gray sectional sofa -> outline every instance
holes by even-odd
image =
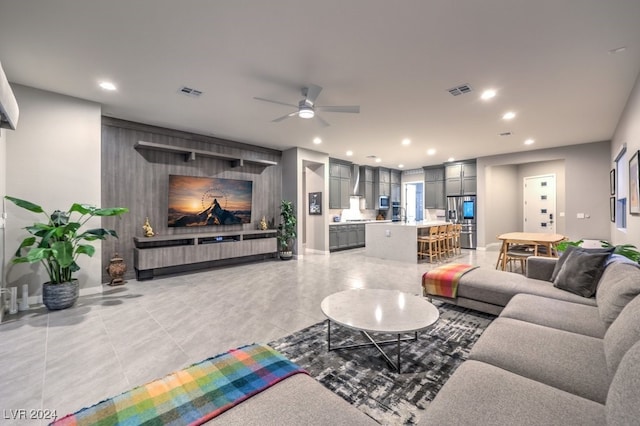
[[[459,294],[471,295],[484,304],[499,306],[504,302],[500,315],[485,331],[473,348],[468,359],[456,371],[429,406],[421,423],[427,425],[526,425],[640,425],[640,295],[640,268],[634,264],[614,261],[608,265],[600,277],[594,299],[564,294],[549,281],[555,265],[555,259],[530,258],[528,268],[528,276],[518,280],[507,273],[504,288],[500,287],[501,282],[477,282],[481,274],[476,274],[474,281],[460,281]],[[491,287],[499,289],[491,299]],[[462,292],[464,286],[479,286]]]
[[[460,281],[459,298],[446,301],[466,306],[472,304],[481,310],[492,312],[499,311],[500,315],[485,331],[473,348],[469,357],[445,384],[420,420],[422,425],[640,425],[640,286],[640,268],[636,265],[614,261],[606,267],[599,281],[595,298],[585,298],[554,287],[550,280],[556,261],[548,258],[530,258],[527,276],[479,268],[469,273]],[[364,425],[377,423],[306,375],[295,375],[277,384],[217,417],[210,423],[230,425],[294,424],[317,425]]]

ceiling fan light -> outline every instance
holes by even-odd
[[[313,118],[315,114],[313,109],[306,107],[302,107],[299,109],[298,116],[301,118],[308,119]]]

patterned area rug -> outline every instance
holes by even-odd
[[[422,412],[459,365],[466,359],[472,346],[495,317],[490,315],[435,301],[440,313],[440,320],[430,328],[420,333],[417,342],[402,342],[401,347],[401,373],[394,372],[375,348],[371,347],[327,352],[327,321],[318,323],[293,334],[268,344],[306,370],[326,387],[334,392],[380,423],[386,425],[413,424],[420,419]],[[366,338],[358,332],[332,324],[332,346],[365,342]],[[387,345],[384,349],[395,362],[395,345]],[[390,335],[375,335],[376,340],[396,338]]]

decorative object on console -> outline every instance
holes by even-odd
[[[73,274],[79,271],[81,267],[75,262],[80,255],[93,256],[95,249],[94,245],[82,243],[98,240],[105,240],[108,236],[118,237],[114,230],[102,228],[97,228],[81,231],[82,227],[93,217],[118,216],[129,211],[127,208],[118,207],[112,208],[98,208],[93,206],[75,203],[66,211],[56,210],[50,214],[44,211],[40,206],[27,201],[9,196],[4,197],[18,206],[31,212],[44,214],[47,219],[42,222],[37,222],[25,228],[31,235],[23,240],[15,253],[12,263],[35,263],[40,262],[44,267],[49,277],[50,282],[43,284],[43,303],[51,310],[63,309],[73,306],[78,297],[79,285],[78,280],[73,278]],[[74,213],[79,216],[73,218]]]
[[[110,264],[107,266],[106,270],[111,278],[109,285],[113,286],[126,284],[123,277],[127,270],[127,266],[122,257],[116,252],[110,260]]]
[[[309,215],[322,215],[322,192],[313,192],[309,194]]]
[[[297,235],[296,230],[297,220],[294,212],[293,205],[291,201],[282,200],[281,205],[281,214],[282,220],[278,228],[278,234],[277,238],[279,243],[280,258],[283,260],[290,260],[293,256],[293,243]]]
[[[259,224],[259,229],[262,230],[267,230],[268,228],[267,222],[266,221],[265,216],[263,216]]]
[[[146,216],[145,222],[142,227],[144,231],[144,236],[147,237],[151,237],[155,235],[153,230],[149,222],[149,218],[147,217]]]
[[[246,224],[251,223],[252,195],[253,181],[189,176],[169,175],[168,222],[168,227],[184,227],[201,226]]]

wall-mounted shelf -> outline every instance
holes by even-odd
[[[185,158],[185,161],[194,161],[197,156],[211,158],[230,161],[231,167],[241,167],[245,164],[252,164],[264,166],[273,166],[278,164],[278,162],[267,160],[240,158],[236,156],[208,151],[181,147],[142,141],[138,141],[134,147],[135,149],[152,150],[172,153],[183,154]]]

